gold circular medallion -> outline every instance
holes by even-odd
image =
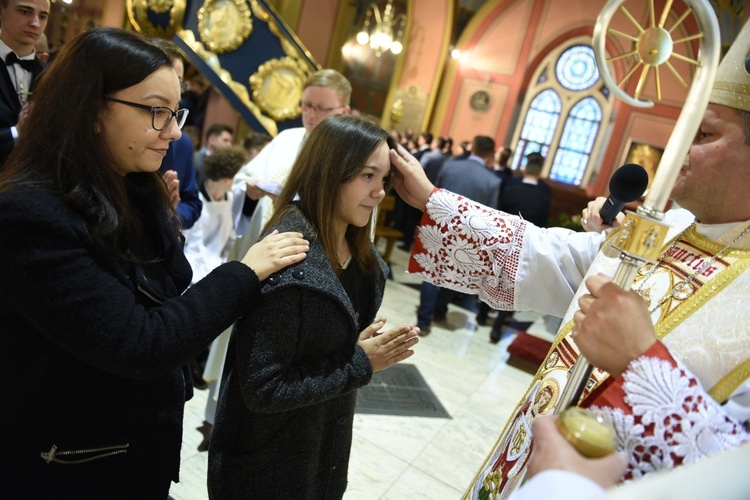
[[[244,0],[207,0],[199,10],[197,14],[198,20],[198,29],[201,40],[212,52],[219,54],[237,49],[243,44],[252,31],[252,23],[251,12]]]
[[[691,296],[694,290],[692,286],[689,283],[681,282],[674,287],[672,297],[678,300],[684,300]]]
[[[479,111],[483,111],[489,108],[491,101],[491,96],[487,91],[483,90],[477,90],[471,95],[470,100],[470,105],[472,109]]]
[[[256,72],[248,79],[252,90],[253,99],[263,111],[277,121],[291,119],[300,115],[300,101],[302,97],[303,86],[308,74],[304,65],[296,59],[289,57],[284,57],[279,59],[273,59],[261,65]]]
[[[533,404],[535,413],[539,415],[547,414],[553,409],[559,397],[559,386],[556,380],[551,378],[544,381],[539,387],[535,395]]]
[[[126,4],[128,16],[131,23],[136,30],[148,37],[167,38],[171,38],[182,26],[186,4],[186,0],[127,0]],[[165,14],[169,12],[169,21],[167,26],[154,24],[148,14]]]
[[[147,0],[147,4],[150,9],[154,12],[158,14],[163,14],[167,12],[172,8],[173,4],[173,0]]]

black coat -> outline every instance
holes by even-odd
[[[232,371],[224,381],[209,452],[209,491],[211,499],[302,499],[341,498],[346,488],[356,394],[356,389],[368,383],[372,375],[372,367],[364,351],[356,345],[359,333],[352,304],[326,257],[319,241],[311,239],[311,248],[305,260],[280,272],[262,284],[263,302],[256,312],[238,321],[225,369]],[[369,281],[372,301],[365,323],[371,324],[381,303],[388,268],[372,247],[380,267]],[[309,225],[298,211],[286,217],[277,227],[280,231],[299,231],[307,235]]]
[[[5,376],[12,382],[6,385],[0,421],[0,498],[52,498],[165,499],[179,469],[184,400],[193,393],[183,374],[182,364],[200,352],[241,314],[250,310],[260,296],[256,273],[239,262],[224,264],[181,296],[191,279],[191,270],[182,252],[177,230],[168,225],[165,210],[157,208],[155,194],[144,186],[136,187],[141,174],[130,174],[125,178],[137,207],[150,216],[145,237],[165,258],[148,271],[115,257],[91,232],[80,215],[55,196],[37,189],[20,189],[0,195],[0,318]],[[98,457],[94,460],[72,465],[42,459],[56,445],[56,459],[64,461]],[[104,450],[70,455],[63,452],[97,449]]]

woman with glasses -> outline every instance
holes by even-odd
[[[395,145],[382,128],[362,118],[336,114],[323,120],[305,141],[277,203],[278,208],[266,227],[303,233],[312,245],[305,261],[274,274],[262,285],[262,301],[254,314],[245,316],[237,323],[226,360],[224,380],[209,451],[209,492],[212,499],[340,499],[346,489],[356,390],[370,382],[371,375],[411,356],[419,330],[406,324],[378,333],[387,320],[376,316],[382,300],[388,268],[370,241],[373,214],[385,195],[390,172],[389,143]]]
[[[273,272],[303,259],[308,246],[300,233],[270,234],[239,261],[223,264],[183,294],[192,276],[184,255],[177,220],[164,182],[157,171],[171,141],[178,139],[185,112],[179,109],[179,81],[166,54],[136,33],[100,27],[80,35],[66,46],[38,85],[23,134],[0,174],[0,320],[6,373],[14,378],[3,396],[8,405],[0,415],[0,496],[7,498],[68,498],[167,499],[170,482],[178,480],[184,402],[193,392],[182,366],[239,317],[251,312],[260,297],[260,283]]]

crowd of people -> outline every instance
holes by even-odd
[[[723,63],[697,136],[671,195],[682,208],[668,212],[669,240],[657,262],[638,271],[632,291],[624,291],[607,279],[617,264],[611,236],[621,230],[621,216],[608,226],[598,216],[605,199],[594,199],[582,212],[587,233],[548,227],[551,190],[542,180],[543,156],[526,154],[515,177],[508,166],[513,151],[482,134],[456,147],[452,138],[384,130],[374,119],[350,114],[351,83],[331,68],[316,71],[305,81],[300,106],[303,125],[270,137],[253,131],[239,146],[233,126],[198,122],[200,148],[182,130],[200,91],[185,97],[184,63],[173,45],[121,29],[97,27],[75,37],[46,68],[35,48],[49,13],[49,0],[0,0],[0,49],[12,86],[0,100],[0,267],[0,319],[4,326],[8,369],[17,379],[5,394],[12,407],[0,417],[2,495],[11,498],[167,498],[171,481],[178,481],[184,402],[210,381],[204,448],[209,452],[208,488],[211,498],[342,498],[346,489],[356,391],[379,372],[414,355],[414,347],[445,314],[450,300],[482,301],[476,321],[487,322],[489,307],[500,310],[489,338],[496,343],[512,310],[533,310],[564,318],[558,338],[467,493],[473,498],[510,495],[528,471],[533,480],[516,493],[531,498],[539,488],[586,489],[593,499],[615,484],[698,461],[747,444],[750,347],[738,322],[750,284],[750,210],[746,197],[750,156],[750,77],[732,71],[750,52],[750,37],[740,36]],[[389,269],[370,240],[375,210],[389,191],[400,197],[393,224],[405,233],[401,248],[411,251],[410,271],[423,278],[416,324],[390,326],[379,313]],[[582,458],[558,433],[551,417],[570,367],[580,354],[596,367],[580,403],[616,427],[618,455],[592,461]]]

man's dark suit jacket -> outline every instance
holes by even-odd
[[[14,141],[11,130],[11,127],[17,124],[21,108],[21,103],[17,92],[13,84],[10,73],[2,60],[0,62],[1,67],[0,70],[0,166],[2,166],[12,150],[14,145]],[[35,86],[39,79],[39,76],[45,68],[45,64],[40,59],[34,58],[35,67],[32,72],[32,79],[31,92],[33,92]]]
[[[480,161],[471,158],[463,160],[454,160],[445,162],[437,178],[436,186],[442,188],[490,207],[497,207],[501,182],[499,178],[495,175]]]
[[[499,208],[508,213],[515,215],[519,215],[528,221],[539,227],[547,227],[549,219],[551,207],[551,188],[547,184],[540,180],[537,185],[524,183],[521,178],[514,178],[506,187],[502,192]]]
[[[190,229],[201,215],[202,203],[199,196],[199,188],[197,184],[193,162],[193,153],[194,149],[192,141],[187,134],[183,134],[179,139],[171,142],[169,148],[160,168],[162,176],[167,170],[175,170],[180,183],[180,199],[176,211],[182,223],[182,229]]]

